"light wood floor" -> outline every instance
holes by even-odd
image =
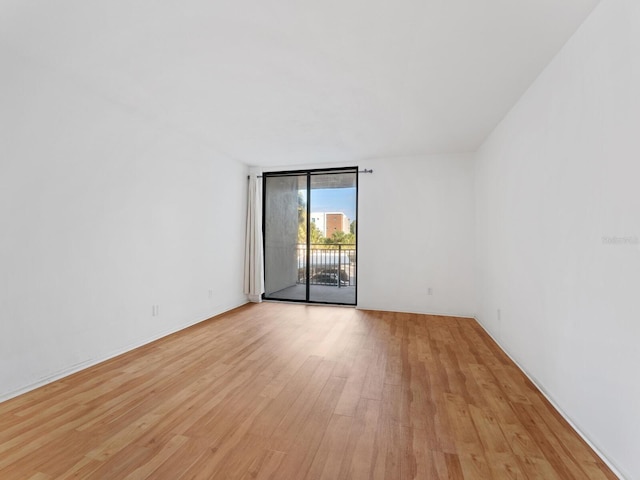
[[[4,403],[0,405],[0,479],[94,478],[99,479],[344,479],[595,479],[616,478],[472,319],[358,311],[354,309],[266,303],[244,307]]]

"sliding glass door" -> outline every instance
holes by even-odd
[[[264,193],[265,299],[356,305],[357,272],[357,168],[264,173]]]

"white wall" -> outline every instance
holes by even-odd
[[[477,161],[477,234],[479,320],[590,440],[627,478],[640,479],[640,347],[640,194],[640,4],[635,0],[604,0],[481,148]],[[607,244],[602,237],[620,237],[619,244]]]
[[[358,308],[365,309],[466,316],[474,316],[476,311],[474,276],[474,158],[472,154],[462,154],[371,159],[342,163],[330,163],[306,165],[283,165],[266,168],[255,167],[258,172],[358,166],[360,170],[373,169],[373,174],[360,174],[358,198]],[[432,295],[428,295],[428,288],[432,288]]]
[[[85,88],[82,83],[1,47],[2,73],[0,80],[0,346],[0,400],[59,375],[103,359],[246,302],[242,290],[247,167],[222,158],[206,146],[103,95]],[[152,316],[152,305],[159,305],[159,316]]]
[[[435,156],[371,160],[360,162],[360,167],[374,170],[373,174],[361,174],[359,178],[358,257],[358,308],[367,309],[473,316],[476,310],[473,268],[474,242],[474,208],[473,155],[443,155]],[[428,288],[432,288],[432,295],[428,295]]]

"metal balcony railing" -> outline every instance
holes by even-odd
[[[309,285],[332,285],[338,287],[356,286],[356,244],[311,244],[309,252]],[[306,284],[307,254],[307,244],[297,244],[298,284]]]

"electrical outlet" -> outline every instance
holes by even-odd
[[[427,290],[427,294],[429,295],[433,295],[433,288],[431,287],[430,286]]]
[[[213,297],[213,290],[211,289],[209,289],[208,292],[209,299],[212,299]]]

